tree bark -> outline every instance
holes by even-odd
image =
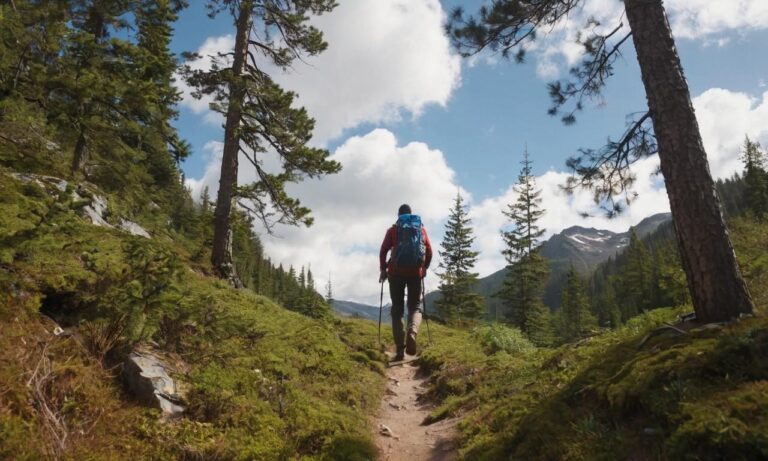
[[[218,276],[227,280],[232,285],[239,288],[243,286],[236,272],[232,252],[231,210],[237,185],[238,163],[238,157],[240,146],[240,136],[239,132],[242,116],[242,107],[245,96],[245,87],[240,77],[243,75],[247,56],[249,34],[252,21],[252,0],[243,0],[240,5],[237,23],[236,40],[232,68],[232,79],[229,84],[229,97],[225,125],[224,143],[219,187],[214,215],[214,233],[212,253],[212,265]]]
[[[625,0],[626,13],[632,32],[658,146],[662,172],[664,176],[683,266],[697,317],[702,322],[726,321],[753,310],[753,303],[740,271],[720,207],[686,81],[665,11],[661,0]]]
[[[71,172],[73,176],[82,171],[87,158],[87,141],[85,131],[85,127],[81,126],[80,125],[78,138],[75,146],[72,164],[71,165]]]

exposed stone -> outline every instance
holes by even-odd
[[[133,235],[141,236],[147,238],[151,238],[148,232],[142,227],[136,223],[122,218],[121,218],[118,226],[119,228],[132,234]]]
[[[105,198],[95,194],[90,197],[90,204],[83,207],[82,210],[85,215],[94,225],[111,228],[113,226],[106,221],[107,203]],[[77,199],[83,200],[78,193],[74,193],[76,201]]]
[[[124,363],[122,376],[128,391],[136,397],[138,401],[145,405],[160,409],[165,417],[170,418],[179,417],[186,409],[181,405],[183,397],[176,383],[168,374],[167,367],[158,356],[149,352],[141,352],[135,351],[130,354]]]
[[[10,173],[12,177],[23,182],[34,182],[45,190],[50,192],[51,187],[61,192],[65,191],[68,184],[66,180],[50,176],[27,173]]]
[[[118,226],[114,226],[107,221],[108,209],[108,203],[105,197],[91,192],[81,185],[71,191],[72,199],[76,202],[87,202],[87,204],[80,209],[82,215],[94,225],[109,228],[117,228],[138,236],[147,238],[151,238],[150,234],[142,227],[138,224],[129,220],[123,218],[119,218]],[[69,183],[65,180],[56,177],[27,173],[10,173],[15,178],[24,182],[33,182],[46,190],[49,194],[57,196],[67,190]]]

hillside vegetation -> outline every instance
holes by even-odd
[[[460,415],[462,460],[529,459],[533,460],[624,459],[764,459],[768,454],[768,323],[766,318],[768,283],[768,225],[738,218],[731,226],[739,258],[758,307],[758,316],[744,318],[729,325],[678,323],[680,315],[691,311],[689,306],[653,310],[629,320],[624,326],[554,349],[533,347],[517,330],[500,326],[482,327],[474,332],[438,331],[436,345],[425,353],[424,366],[432,372],[430,394],[443,403],[433,412],[432,419]]]
[[[371,454],[367,417],[376,409],[383,389],[381,353],[377,352],[374,327],[366,322],[311,318],[289,311],[248,290],[234,290],[203,274],[191,260],[182,238],[143,221],[155,236],[151,239],[135,236],[121,230],[94,226],[77,214],[78,204],[68,199],[70,190],[55,193],[33,181],[20,181],[5,171],[0,173],[0,319],[2,326],[0,350],[0,458],[27,460],[50,459],[124,459],[127,452],[135,459],[255,459],[314,458],[343,459],[342,454]],[[147,346],[168,359],[186,389],[185,418],[168,423],[159,421],[157,411],[141,407],[121,390],[114,367],[129,348]],[[56,318],[65,328],[62,333],[48,317]]]
[[[374,321],[333,317],[326,298],[317,292],[310,269],[274,266],[253,228],[312,223],[311,211],[287,193],[289,184],[338,172],[341,165],[311,143],[314,120],[261,68],[289,70],[293,61],[322,52],[327,45],[309,18],[335,8],[331,0],[206,2],[210,12],[235,20],[235,56],[204,70],[184,67],[170,50],[175,20],[190,1],[37,1],[0,2],[0,460],[369,460],[378,456],[372,441],[373,415],[384,404],[387,368]],[[476,258],[461,197],[456,199],[453,246],[460,271],[443,271],[443,288],[453,286],[453,327],[427,322],[419,338],[420,368],[431,377],[423,401],[438,403],[425,423],[459,417],[459,455],[467,460],[768,459],[768,204],[768,178],[758,146],[747,141],[744,185],[738,177],[722,185],[737,255],[758,310],[724,325],[678,321],[693,308],[685,303],[690,288],[697,306],[715,304],[727,319],[752,309],[737,273],[687,270],[687,286],[672,244],[656,246],[651,255],[640,240],[629,235],[629,252],[603,266],[591,285],[592,307],[574,270],[568,270],[561,311],[553,317],[538,297],[548,265],[536,250],[544,231],[530,220],[538,195],[529,160],[522,174],[529,197],[505,214],[517,224],[505,233],[507,262],[517,268],[503,283],[516,327],[485,323],[472,269]],[[175,79],[184,77],[197,96],[213,96],[212,110],[226,115],[221,179],[215,209],[207,190],[194,199],[185,187],[180,165],[191,149],[173,126],[181,96]],[[734,261],[725,235],[711,193],[693,193],[686,195],[691,204],[704,197],[706,208],[674,203],[681,256],[688,241],[713,252],[696,254],[696,262]],[[178,391],[168,396],[184,413],[161,413],[124,384],[132,352],[156,356],[168,369]],[[719,303],[699,290],[721,275],[733,304]],[[259,179],[249,184],[237,184],[240,154]],[[660,2],[631,1],[645,8],[661,8]],[[255,47],[268,59],[253,64]],[[695,209],[711,211],[679,221]],[[720,228],[720,239],[703,239]],[[658,111],[652,107],[638,128]],[[488,278],[477,285],[490,290]],[[266,34],[249,34],[253,26]]]

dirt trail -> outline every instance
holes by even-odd
[[[445,420],[426,426],[421,424],[432,409],[432,405],[419,403],[419,397],[425,390],[425,384],[427,377],[420,374],[414,362],[387,368],[387,391],[375,420],[376,436],[376,444],[379,450],[381,461],[448,461],[455,460],[457,456],[454,444],[456,419]]]

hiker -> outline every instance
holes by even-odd
[[[416,339],[422,317],[422,310],[420,304],[423,286],[422,279],[426,276],[432,257],[432,248],[426,231],[419,216],[413,214],[409,205],[403,203],[398,210],[398,221],[388,229],[380,250],[380,284],[388,279],[391,301],[392,329],[396,347],[395,361],[404,360],[404,352],[410,355],[416,355]],[[408,309],[407,336],[403,331],[404,297],[407,289]],[[391,251],[390,258],[387,262],[387,253]]]

